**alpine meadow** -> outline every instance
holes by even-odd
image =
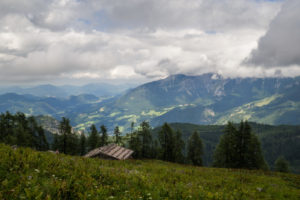
[[[73,200],[83,199],[90,200],[114,199],[127,200],[167,200],[209,199],[216,200],[296,200],[300,199],[300,7],[299,0],[126,0],[120,1],[94,0],[35,0],[29,1],[1,0],[0,8],[0,199]]]

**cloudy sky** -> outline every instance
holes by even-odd
[[[300,0],[294,0],[29,0],[0,0],[0,84],[74,83],[83,83],[99,81],[114,82],[142,82],[162,78],[172,74],[182,73],[191,75],[195,75],[209,72],[216,72],[228,77],[244,76],[291,76],[300,75]]]

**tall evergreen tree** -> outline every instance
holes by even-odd
[[[187,151],[188,156],[188,160],[190,160],[193,164],[194,165],[201,166],[203,165],[202,161],[203,149],[203,145],[201,140],[197,132],[195,131],[191,136],[188,141],[188,153]]]
[[[105,126],[103,124],[100,128],[101,130],[100,145],[98,146],[104,146],[108,144],[108,139],[107,130]]]
[[[62,137],[62,144],[61,153],[62,151],[65,155],[66,154],[70,152],[68,151],[70,148],[68,144],[69,142],[69,137],[72,133],[72,127],[71,127],[69,119],[68,119],[64,117],[63,116],[62,120],[59,125],[59,131]]]
[[[61,142],[60,137],[58,134],[54,134],[53,142],[52,145],[52,149],[53,151],[57,151],[58,150],[59,151],[61,146],[62,146]]]
[[[96,148],[97,148],[98,140],[99,140],[98,133],[98,132],[95,125],[93,124],[90,128],[91,131],[89,136],[88,139],[88,150],[90,151]]]
[[[141,152],[143,158],[150,158],[151,156],[151,154],[152,138],[150,130],[150,126],[148,122],[144,121],[140,124],[140,130],[139,128],[138,134],[141,138],[142,145]]]
[[[119,128],[119,126],[116,126],[114,130],[115,139],[115,143],[118,144],[122,143],[121,142],[121,140],[120,133],[121,135]]]
[[[86,138],[84,133],[81,133],[79,144],[80,145],[79,148],[79,152],[81,156],[85,155],[86,153]]]
[[[133,132],[130,136],[129,144],[129,148],[134,151],[133,156],[135,158],[142,158],[142,143],[139,136],[138,132]]]
[[[173,135],[174,135],[172,128],[166,123],[164,123],[158,135],[158,139],[160,144],[161,149],[160,152],[160,157],[162,160],[171,161],[171,162],[174,161],[174,153],[173,148],[174,150],[174,139]]]
[[[231,122],[228,122],[227,126],[226,126],[224,135],[220,139],[220,141],[215,151],[214,158],[214,166],[218,167],[235,168],[260,169],[267,169],[267,166],[262,155],[261,146],[260,148],[260,143],[256,135],[252,133],[251,128],[247,121],[245,122],[241,121],[238,131]]]
[[[37,141],[37,149],[40,150],[44,151],[48,149],[49,149],[49,144],[46,138],[45,133],[43,128],[39,126],[38,128],[37,126],[37,132],[38,136]]]
[[[227,126],[226,126],[224,131],[225,133],[221,136],[220,141],[218,145],[215,150],[214,157],[214,164],[212,165],[216,166],[228,168],[232,168],[237,166],[237,163],[236,163],[238,159],[236,159],[238,155],[237,154],[238,142],[237,137],[238,139],[238,132],[234,126],[232,122],[228,122]]]
[[[174,138],[174,150],[173,148],[174,154],[174,162],[183,163],[184,163],[185,157],[184,159],[183,151],[185,147],[185,144],[183,140],[182,139],[182,134],[178,129],[175,133]]]

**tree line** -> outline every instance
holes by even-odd
[[[137,159],[158,159],[171,162],[190,164],[201,166],[203,165],[202,158],[204,153],[202,140],[196,130],[194,131],[185,144],[180,130],[173,130],[168,123],[164,123],[157,135],[152,134],[152,129],[147,121],[143,121],[136,129],[133,122],[131,125],[131,132],[124,136],[122,136],[119,126],[114,127],[114,137],[108,136],[107,128],[102,124],[98,132],[96,125],[91,125],[88,135],[74,133],[69,119],[63,117],[59,124],[59,134],[55,134],[51,147],[46,139],[44,129],[38,125],[34,117],[27,117],[22,113],[11,114],[8,112],[0,115],[0,142],[12,145],[25,146],[33,148],[40,151],[51,149],[65,154],[76,155],[84,155],[95,148],[100,147],[112,142],[122,146],[130,148],[134,151],[133,157]],[[213,167],[232,168],[259,169],[267,170],[268,167],[263,157],[260,142],[257,137],[252,131],[251,127],[247,121],[241,121],[237,129],[233,123],[228,122],[217,146],[214,153]],[[283,157],[279,157],[275,163],[275,167],[276,171],[289,172],[288,162]]]
[[[12,145],[24,146],[33,148],[37,150],[49,150],[49,144],[46,138],[44,129],[38,125],[34,117],[27,117],[22,113],[19,112],[14,114],[8,112],[0,114],[0,142]]]

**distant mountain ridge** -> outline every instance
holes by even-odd
[[[269,124],[299,124],[300,114],[300,77],[292,78],[224,78],[217,74],[209,74],[197,76],[173,75],[165,79],[144,84],[133,89],[121,96],[105,103],[101,103],[97,106],[102,109],[91,113],[85,113],[85,116],[93,116],[93,121],[97,124],[104,123],[112,126],[119,125],[128,127],[132,121],[140,122],[147,119],[154,126],[160,125],[164,122],[182,122],[200,124],[225,124],[228,120],[235,121],[239,121],[243,119]],[[81,121],[77,116],[76,120]]]
[[[98,97],[111,97],[125,91],[129,88],[133,86],[128,84],[119,85],[115,85],[104,83],[91,83],[86,85],[81,86],[69,85],[57,86],[49,84],[40,85],[29,87],[20,87],[16,86],[10,87],[4,87],[0,88],[0,94],[13,93],[19,94],[22,95],[27,94],[40,97],[47,97],[64,98],[68,98],[68,97],[73,95],[73,96],[85,94],[91,94]]]
[[[113,98],[97,100],[95,96],[88,96],[87,94],[83,96],[71,97],[63,100],[53,97],[41,98],[28,95],[16,96],[5,99],[5,95],[0,95],[0,111],[11,110],[12,112],[21,111],[29,114],[36,115],[48,114],[58,118],[63,116],[71,119],[72,125],[79,129],[87,129],[92,123],[99,127],[104,123],[111,131],[116,125],[120,126],[121,131],[129,130],[131,122],[139,123],[145,120],[149,121],[152,126],[156,126],[160,125],[164,122],[179,122],[199,124],[224,124],[228,121],[233,121],[237,122],[243,119],[260,123],[276,125],[279,124],[289,124],[293,125],[300,124],[300,77],[290,78],[225,78],[217,74],[210,73],[197,76],[177,75],[173,75],[161,80],[150,82],[129,90]],[[27,106],[24,106],[24,102],[27,102]]]

